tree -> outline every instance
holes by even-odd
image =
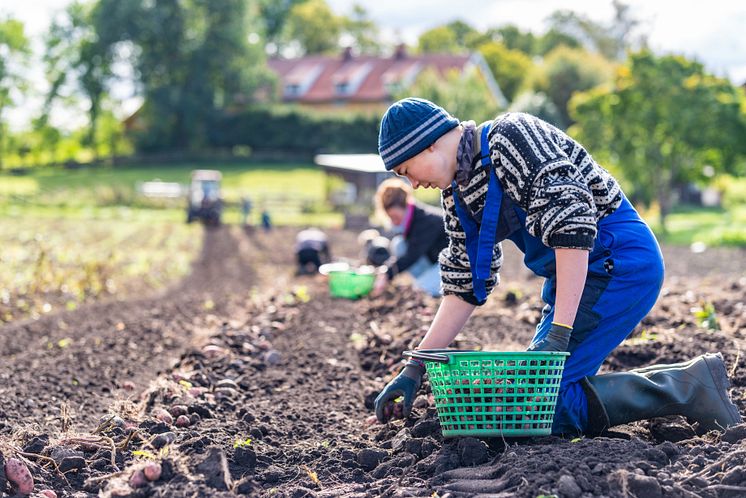
[[[511,103],[508,109],[511,112],[523,112],[531,114],[558,127],[564,127],[561,115],[559,111],[552,101],[548,98],[546,94],[539,92],[527,91],[518,95]]]
[[[556,11],[548,17],[549,33],[555,33],[555,36],[566,36],[579,41],[589,50],[594,51],[612,60],[622,60],[627,49],[644,43],[644,39],[636,40],[632,36],[635,29],[642,23],[632,15],[630,7],[619,0],[612,1],[615,13],[609,24],[596,22],[585,16],[576,12],[565,10]]]
[[[529,56],[535,54],[537,40],[533,33],[523,31],[515,25],[509,24],[493,30],[495,37],[506,47],[511,50],[518,50]]]
[[[531,71],[533,64],[529,56],[517,50],[512,50],[497,42],[490,42],[480,46],[479,51],[484,58],[507,100],[512,101],[523,84],[527,74]]]
[[[378,39],[378,28],[374,22],[369,18],[366,10],[360,4],[354,4],[351,17],[341,17],[341,21],[343,26],[343,30],[352,40],[361,53],[370,54],[378,54],[381,50],[381,45]]]
[[[88,128],[83,140],[83,145],[91,148],[96,159],[98,156],[95,137],[99,118],[106,93],[108,81],[111,77],[111,66],[112,60],[110,48],[103,43],[96,32],[92,17],[93,10],[90,5],[75,2],[66,9],[66,16],[55,18],[46,36],[44,61],[46,65],[47,78],[51,85],[44,104],[41,116],[33,126],[41,132],[46,126],[54,102],[60,98],[73,99],[81,93],[88,101]],[[70,86],[70,91],[66,93],[65,88]],[[41,136],[55,136],[41,133]]]
[[[584,91],[611,80],[613,76],[613,65],[601,56],[589,53],[582,49],[574,49],[561,46],[546,55],[542,64],[538,66],[533,78],[533,90],[546,94],[559,110],[563,126],[563,128],[573,123],[568,112],[568,103],[573,94],[580,91]]]
[[[258,7],[260,16],[264,24],[263,28],[265,41],[268,46],[271,47],[270,53],[277,54],[281,52],[285,42],[285,26],[291,10],[295,5],[306,0],[261,0]]]
[[[671,210],[675,185],[701,178],[704,164],[710,165],[717,172],[728,170],[738,156],[746,152],[743,138],[746,134],[746,100],[742,91],[726,80],[707,74],[701,64],[674,55],[656,56],[647,50],[631,55],[628,63],[620,68],[612,85],[576,95],[571,104],[572,113],[577,122],[577,135],[596,155],[618,165],[624,177],[632,186],[632,195],[649,205],[655,199],[660,207],[660,226],[665,230],[666,217]]]
[[[426,70],[419,75],[412,86],[399,92],[394,98],[398,99],[411,96],[428,99],[443,107],[453,115],[462,120],[470,119],[479,122],[493,119],[499,110],[499,105],[481,76],[476,70],[463,74],[456,70],[451,71],[444,76],[434,70]]]
[[[581,48],[582,44],[578,39],[566,33],[561,32],[556,29],[550,29],[536,40],[534,47],[535,55],[545,56],[545,55],[562,46],[570,48]]]
[[[189,2],[174,0],[143,1],[99,0],[92,17],[98,37],[113,51],[122,46],[130,46],[131,59],[145,101],[137,116],[144,122],[144,132],[137,136],[141,150],[174,149],[198,149],[208,144],[210,124],[223,112],[235,106],[241,106],[250,101],[256,89],[272,80],[263,59],[263,47],[249,42],[247,34],[258,31],[250,16],[250,4],[244,0],[193,0]]]
[[[464,51],[464,47],[460,45],[456,34],[449,26],[443,25],[431,29],[421,34],[418,41],[418,51],[422,53],[459,53]]]
[[[343,22],[341,18],[335,15],[324,0],[309,0],[292,6],[286,24],[286,31],[288,38],[298,43],[305,54],[322,54],[337,50]]]
[[[26,82],[22,76],[24,62],[30,53],[29,43],[24,33],[24,26],[20,21],[8,18],[0,21],[0,168],[2,167],[5,150],[5,138],[8,134],[8,127],[3,118],[4,110],[14,103],[14,92],[26,90]]]

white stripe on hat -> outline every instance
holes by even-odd
[[[414,135],[418,134],[421,130],[429,125],[434,121],[440,118],[444,118],[443,113],[438,112],[425,121],[416,128],[403,137],[398,141],[380,152],[381,155],[383,155],[398,147],[405,142],[411,139]]]
[[[387,161],[391,161],[405,153],[420,143],[439,127],[451,119],[446,115],[442,115],[434,116],[440,118],[439,120],[432,124],[425,130],[420,133],[420,139],[411,141],[405,146],[386,156]],[[409,136],[417,130],[407,135]],[[423,127],[421,125],[418,130]],[[388,147],[387,151],[391,149]],[[428,120],[427,124],[431,120]]]

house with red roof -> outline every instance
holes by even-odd
[[[349,47],[339,56],[313,55],[292,59],[273,58],[268,61],[269,68],[279,77],[282,101],[322,109],[340,108],[362,110],[368,109],[377,111],[391,103],[396,92],[411,85],[423,71],[431,69],[444,76],[451,71],[467,72],[478,71],[499,104],[503,107],[507,104],[504,96],[482,56],[478,53],[460,55],[440,54],[409,54],[401,44],[391,56],[355,55]]]

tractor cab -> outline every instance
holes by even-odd
[[[191,180],[188,195],[187,218],[187,223],[191,223],[192,221],[199,220],[208,225],[219,225],[221,217],[223,205],[220,186],[222,175],[218,170],[194,170],[191,174]]]

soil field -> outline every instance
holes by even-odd
[[[323,276],[293,277],[292,229],[247,233],[234,226],[205,231],[203,254],[187,279],[162,294],[125,301],[105,302],[0,327],[0,466],[10,471],[21,463],[33,474],[35,496],[82,497],[211,497],[244,496],[303,497],[464,497],[468,496],[517,497],[731,497],[746,496],[746,423],[721,433],[698,435],[683,417],[670,417],[618,427],[599,438],[443,439],[426,382],[409,420],[371,425],[372,399],[398,369],[402,351],[416,345],[437,308],[437,300],[422,296],[400,281],[379,298],[354,301],[331,299]],[[603,371],[623,370],[647,364],[685,360],[704,352],[722,352],[731,375],[733,400],[746,414],[746,251],[725,250],[695,254],[683,249],[667,249],[668,275],[659,303],[633,334],[606,362]],[[519,351],[528,345],[542,306],[537,296],[541,282],[522,269],[519,256],[508,247],[502,284],[457,338],[456,347]],[[356,257],[355,233],[335,232],[332,248],[336,256]],[[0,496],[11,496],[18,491],[0,470]]]

